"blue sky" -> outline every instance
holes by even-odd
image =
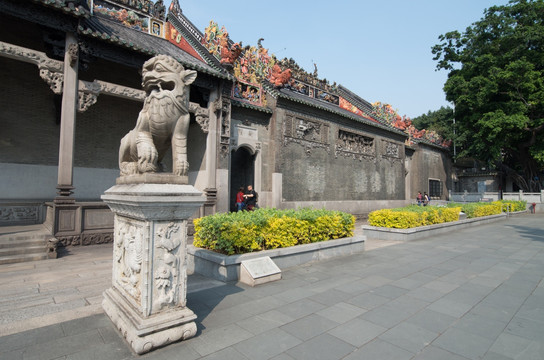
[[[482,18],[485,9],[495,5],[506,5],[508,0],[348,0],[326,1],[292,0],[231,2],[223,0],[179,0],[182,11],[202,32],[212,19],[225,28],[234,42],[242,41],[244,45],[257,45],[258,38],[264,38],[262,45],[279,58],[292,58],[308,72],[313,72],[316,62],[319,76],[343,85],[370,102],[380,101],[391,104],[400,114],[415,117],[444,106],[452,106],[445,99],[443,87],[448,75],[445,71],[435,71],[436,65],[430,48],[438,42],[438,36],[452,30],[464,31],[466,27]]]

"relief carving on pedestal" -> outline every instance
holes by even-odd
[[[335,156],[341,155],[345,157],[350,157],[361,160],[365,158],[366,159],[375,160],[376,154],[374,142],[373,138],[345,130],[340,129],[338,132],[338,136],[335,147]]]
[[[140,287],[141,281],[141,273],[143,254],[143,246],[144,236],[142,228],[126,222],[119,221],[115,236],[114,257],[118,271],[118,282],[121,287],[136,300],[139,301],[141,297],[141,291]]]
[[[155,248],[156,269],[154,273],[155,285],[155,293],[159,295],[153,302],[153,311],[161,310],[164,306],[172,305],[176,305],[179,292],[179,278],[180,274],[179,253],[179,247],[181,243],[181,234],[179,233],[180,225],[172,222],[167,225],[160,227],[156,233]]]

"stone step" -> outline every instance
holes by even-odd
[[[48,255],[44,252],[41,254],[28,254],[20,255],[4,256],[0,257],[0,265],[31,261],[43,260],[48,259]]]
[[[7,264],[30,261],[49,259],[48,251],[45,246],[50,235],[49,232],[43,225],[38,225],[19,226],[5,227],[0,227],[0,264]]]
[[[45,242],[45,236],[42,235],[41,237],[21,239],[17,239],[11,238],[0,237],[0,249],[12,248],[17,247],[21,247],[44,246]]]
[[[7,256],[16,255],[22,255],[41,254],[45,252],[45,244],[43,241],[37,245],[12,247],[0,248],[0,258]]]

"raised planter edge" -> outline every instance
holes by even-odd
[[[188,273],[195,273],[225,282],[230,282],[239,280],[240,272],[240,265],[242,261],[261,257],[268,256],[273,260],[280,269],[284,269],[314,261],[349,255],[358,252],[364,251],[365,236],[352,237],[337,239],[307,244],[243,254],[231,255],[226,255],[189,245],[187,249]]]
[[[447,232],[452,231],[452,228],[460,229],[483,224],[507,218],[509,216],[522,214],[527,212],[526,210],[507,214],[504,213],[482,217],[467,219],[444,223],[425,226],[406,229],[398,229],[372,226],[368,225],[362,225],[363,233],[368,239],[379,240],[406,241],[412,241],[417,239],[421,239]]]

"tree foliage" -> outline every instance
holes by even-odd
[[[454,139],[453,124],[454,126],[454,113],[452,107],[442,107],[438,110],[434,111],[428,111],[427,114],[423,114],[419,116],[412,119],[412,122],[416,128],[421,129],[426,129],[431,131],[435,131],[440,137],[450,140]]]
[[[513,0],[503,6],[494,6],[486,10],[483,18],[471,25],[462,33],[454,30],[439,37],[440,44],[435,45],[432,50],[438,63],[436,68],[450,71],[444,87],[447,99],[455,104],[455,116],[458,132],[456,143],[461,156],[472,156],[495,165],[513,178],[520,188],[529,191],[541,190],[539,178],[544,166],[544,0]]]

